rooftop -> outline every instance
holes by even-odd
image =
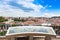
[[[16,27],[10,27],[8,30],[6,35],[10,35],[19,34],[32,33],[44,34],[55,35],[56,35],[52,27],[48,27],[40,26],[18,26]]]

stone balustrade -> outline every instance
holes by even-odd
[[[34,37],[36,38],[32,38],[35,40],[45,40],[45,37]],[[0,36],[0,40],[11,40],[13,39],[8,39],[4,36]],[[51,40],[60,40],[60,36],[55,37],[57,38],[51,38]]]

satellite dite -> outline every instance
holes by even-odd
[[[54,31],[52,27],[48,27],[40,26],[19,26],[15,27],[10,27],[7,31],[6,37],[8,38],[12,38],[10,39],[14,38],[14,40],[16,40],[21,39],[21,40],[25,38],[20,39],[22,38],[20,37],[29,37],[29,39],[29,40],[33,40],[35,36],[36,37],[45,36],[45,40],[51,40],[51,37],[56,37],[56,33]],[[28,40],[28,38],[26,39],[27,40]],[[19,37],[19,38],[18,39],[18,37]]]

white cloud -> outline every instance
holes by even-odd
[[[50,13],[49,11],[49,13],[45,13],[41,16],[44,17],[51,17],[56,16],[60,16],[59,14]]]
[[[0,4],[0,17],[1,15],[4,16],[16,16],[14,17],[25,16],[25,17],[28,16],[38,16],[35,14],[38,14],[43,7],[42,5],[37,5],[33,4],[33,1],[35,0],[3,0],[3,2],[4,3]],[[26,12],[20,8],[19,9],[15,8],[14,7],[16,6],[12,6],[7,3],[11,2],[12,2],[12,1],[19,5],[23,5],[23,7],[34,9],[32,11],[28,12]]]

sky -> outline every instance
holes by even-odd
[[[4,16],[15,17],[43,17],[41,16],[46,17],[59,16],[60,16],[60,0],[0,0],[0,16]]]

